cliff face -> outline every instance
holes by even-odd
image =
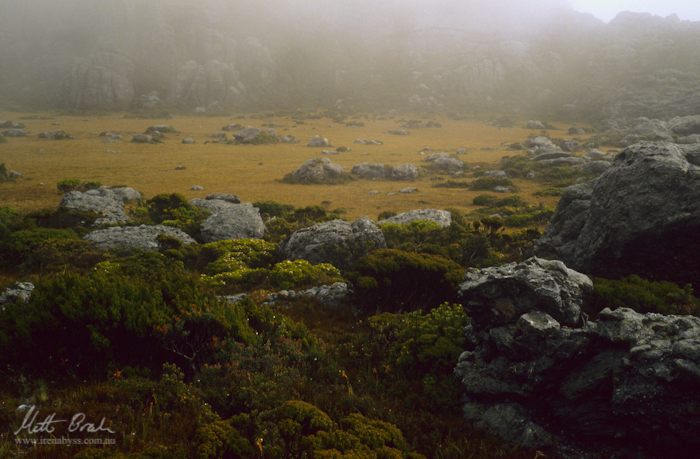
[[[156,4],[145,0],[65,0],[60,2],[7,0],[0,7],[0,60],[3,70],[0,80],[0,102],[49,107],[110,110],[158,105],[188,110],[198,107],[257,108],[306,105],[333,106],[342,98],[345,106],[471,111],[516,110],[559,115],[666,118],[700,112],[700,60],[697,53],[700,24],[637,14],[622,14],[609,25],[566,9],[553,0],[535,17],[508,0],[497,1],[499,8],[475,9],[471,2],[458,6],[446,1],[427,14],[419,1],[381,4],[360,0],[337,6],[319,2],[272,1],[172,0]]]

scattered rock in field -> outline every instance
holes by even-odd
[[[120,133],[114,132],[106,131],[101,133],[100,132],[99,137],[103,138],[105,143],[113,143],[119,141],[121,141],[123,137]]]
[[[345,173],[342,167],[338,164],[334,163],[328,158],[315,158],[307,161],[295,171],[285,176],[284,181],[288,183],[309,184],[333,184],[344,183],[351,179],[350,175]]]
[[[178,133],[177,129],[173,126],[169,125],[153,125],[155,126],[150,126],[145,130],[145,134],[149,134],[153,135],[153,133],[157,132],[161,134],[172,133]]]
[[[279,137],[279,141],[282,143],[289,144],[293,144],[298,142],[298,141],[295,136],[291,135],[283,135]]]
[[[151,144],[160,143],[160,141],[154,138],[152,135],[148,134],[137,134],[132,137],[131,143],[147,144]]]
[[[309,147],[330,147],[331,145],[328,139],[327,138],[317,135],[310,139],[310,140],[308,144],[306,145]]]
[[[392,180],[405,181],[411,181],[415,180],[420,176],[418,167],[413,164],[407,163],[395,166],[391,166],[388,177]]]
[[[241,130],[245,128],[246,127],[240,124],[236,123],[234,124],[230,124],[223,127],[222,128],[223,131],[234,132],[240,131]]]
[[[64,195],[58,208],[69,210],[75,210],[85,212],[91,212],[101,216],[93,223],[96,225],[109,225],[126,223],[129,219],[124,210],[124,203],[129,202],[137,201],[141,198],[141,194],[132,188],[128,187],[118,187],[114,188],[103,186],[98,188],[85,191],[70,191],[64,194]]]
[[[465,163],[457,158],[452,157],[445,153],[435,153],[428,156],[425,161],[429,163],[431,168],[441,172],[452,173],[458,173],[464,170]]]
[[[66,132],[62,130],[56,131],[45,131],[38,134],[38,138],[42,139],[51,140],[61,140],[74,139],[71,135]]]
[[[576,127],[572,127],[568,129],[568,134],[571,135],[584,135],[587,133],[585,129]]]
[[[87,234],[84,239],[92,242],[100,248],[106,249],[132,251],[133,250],[145,250],[150,251],[159,249],[160,245],[158,240],[160,236],[165,236],[176,239],[183,244],[191,244],[196,242],[189,235],[178,229],[170,226],[158,225],[151,226],[141,225],[142,226],[120,227],[113,227],[94,231]]]
[[[379,140],[361,139],[357,139],[353,142],[356,144],[363,145],[367,145],[374,146],[383,145],[383,142]]]
[[[337,155],[340,153],[336,150],[323,150],[322,149],[321,154],[326,155]]]
[[[560,259],[575,269],[596,275],[611,277],[632,274],[681,282],[697,282],[700,274],[700,239],[696,236],[700,231],[700,168],[691,150],[685,151],[676,144],[644,142],[627,148],[615,158],[610,169],[593,182],[568,188],[562,197],[543,238],[538,242],[537,253],[541,256]]]
[[[452,220],[451,213],[445,210],[431,209],[418,209],[404,212],[378,222],[380,224],[407,224],[416,221],[426,220],[436,223],[442,227],[447,227],[451,226]]]
[[[546,130],[547,128],[546,124],[540,121],[536,120],[530,120],[526,122],[526,127],[527,129],[538,130]]]
[[[409,130],[413,129],[434,128],[441,128],[442,124],[438,122],[432,121],[425,121],[425,122],[418,120],[410,120],[403,123],[401,127],[403,129]]]
[[[203,186],[199,185],[194,185],[189,189],[192,191],[203,191],[205,188]]]
[[[386,179],[386,167],[388,167],[383,164],[371,163],[359,163],[361,164],[354,165],[351,171],[352,174],[360,178],[369,180],[382,179]]]
[[[175,168],[175,170],[186,170],[186,166],[182,165],[183,164],[178,164]]]
[[[16,123],[12,121],[0,121],[0,129],[24,129],[25,125],[22,123]]]
[[[405,129],[392,129],[394,130],[389,130],[388,133],[389,134],[397,136],[406,136],[410,135],[410,131],[409,131]]]
[[[490,177],[507,177],[507,175],[506,171],[500,170],[491,170],[483,172],[483,176]]]
[[[280,252],[289,260],[304,259],[314,263],[330,263],[341,269],[349,269],[361,258],[374,249],[387,247],[384,236],[380,229],[368,219],[364,218],[351,223],[340,220],[335,220],[314,225],[294,232],[280,247]]]
[[[512,193],[515,191],[512,187],[506,186],[494,186],[492,189],[493,192],[502,193]]]
[[[237,196],[224,194],[213,194],[204,199],[196,199],[191,201],[192,205],[210,211],[211,215],[202,223],[201,228],[202,239],[207,242],[231,239],[250,238],[262,238],[266,229],[258,208],[254,207],[250,203],[242,204],[231,201],[240,201]]]
[[[28,132],[26,130],[17,128],[12,128],[14,129],[9,129],[1,132],[4,137],[26,137],[28,136]]]
[[[192,145],[196,143],[194,138],[190,137],[186,137],[182,139],[181,143],[187,145]]]
[[[412,194],[418,192],[418,189],[414,187],[406,187],[408,188],[403,188],[399,190],[399,193],[404,194]]]

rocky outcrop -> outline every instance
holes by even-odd
[[[195,206],[207,210],[212,214],[201,224],[201,231],[202,239],[206,242],[212,242],[222,240],[246,238],[262,238],[266,229],[258,208],[248,203],[242,204],[234,203],[237,197],[233,195],[211,195],[204,199],[196,199],[190,202]]]
[[[101,216],[93,223],[96,225],[109,225],[126,223],[129,219],[125,212],[124,203],[141,199],[141,194],[132,188],[128,187],[124,187],[112,188],[103,186],[98,188],[85,191],[70,191],[64,194],[59,207],[66,210],[75,210],[83,212],[91,212]]]
[[[288,183],[307,184],[334,184],[347,182],[350,178],[349,174],[345,173],[343,167],[327,158],[315,158],[307,161],[295,171],[285,176],[284,181]]]
[[[700,447],[698,435],[700,396],[695,388],[700,384],[700,318],[685,316],[641,315],[629,309],[603,310],[594,322],[587,321],[580,308],[592,284],[586,276],[567,268],[562,262],[532,258],[522,263],[470,271],[460,289],[461,302],[473,320],[467,330],[469,348],[461,355],[455,371],[465,387],[464,415],[479,427],[513,444],[552,451],[554,457],[683,457]]]
[[[672,143],[640,143],[628,148],[617,155],[611,167],[595,181],[568,188],[564,194],[545,234],[536,247],[539,256],[558,259],[577,270],[603,276],[635,274],[654,278],[697,283],[700,278],[700,238],[696,237],[700,229],[700,164],[693,149],[684,149]]]
[[[79,109],[107,109],[112,110],[122,108],[128,108],[135,96],[135,89],[132,81],[133,63],[128,56],[113,50],[103,50],[95,53],[90,58],[77,61],[73,67],[66,81],[66,104],[71,107]]]
[[[113,227],[94,231],[87,234],[84,239],[92,242],[98,247],[102,249],[125,251],[145,250],[149,251],[160,249],[159,237],[163,236],[176,239],[183,244],[191,244],[196,242],[191,237],[179,229],[162,225],[149,226],[145,225],[140,226],[126,227]]]
[[[266,298],[265,302],[269,304],[275,303],[279,301],[292,300],[304,298],[313,299],[323,305],[330,307],[337,307],[342,305],[349,299],[351,292],[347,283],[342,282],[338,282],[333,284],[314,287],[301,291],[285,290],[269,294]]]
[[[335,220],[318,224],[296,231],[285,241],[280,245],[280,252],[289,260],[304,259],[314,263],[330,263],[341,269],[347,269],[353,266],[355,262],[372,250],[386,247],[384,236],[380,229],[368,219],[364,218],[351,223],[340,220]]]
[[[450,212],[448,211],[436,209],[418,209],[398,214],[389,218],[380,221],[379,224],[391,223],[392,224],[407,224],[416,221],[422,221],[420,220],[430,221],[436,223],[442,227],[449,227],[452,222],[452,217]]]
[[[173,102],[179,105],[191,108],[198,107],[212,107],[222,105],[226,106],[239,101],[245,91],[245,87],[240,81],[239,75],[233,65],[215,60],[211,60],[203,64],[192,61],[185,62],[179,69],[174,79]]]
[[[425,161],[429,163],[430,167],[438,171],[448,173],[458,173],[463,171],[465,166],[464,162],[456,158],[450,156],[445,153],[435,153],[427,157]]]

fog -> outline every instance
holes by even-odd
[[[568,1],[456,0],[186,0],[2,0],[0,8],[0,108],[54,108],[88,110],[167,110],[220,112],[321,106],[342,109],[449,111],[464,113],[523,112],[590,115],[602,112],[662,113],[678,99],[691,106],[674,110],[696,110],[698,96],[688,88],[697,87],[700,64],[698,57],[700,30],[698,23],[638,14],[623,14],[607,24],[589,14],[576,12]],[[661,100],[653,94],[659,87],[668,97]]]

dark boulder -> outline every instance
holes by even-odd
[[[626,149],[617,156],[609,169],[593,182],[568,188],[564,194],[545,234],[538,242],[537,254],[542,257],[560,259],[573,268],[583,272],[610,277],[632,274],[700,285],[700,237],[700,170],[694,149],[684,149],[672,143],[640,143]]]

